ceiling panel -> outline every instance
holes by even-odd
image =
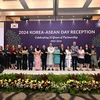
[[[18,1],[16,0],[2,0],[5,1]]]
[[[6,1],[0,0],[0,9],[23,9],[23,7],[19,1],[20,0],[12,1]]]
[[[90,3],[89,8],[93,7],[91,8],[96,8],[100,7],[100,0],[92,0],[91,5]]]
[[[59,19],[61,18],[62,19],[69,19],[71,16],[71,18],[75,18],[77,19],[81,17],[81,16],[87,15],[89,16],[90,15],[100,15],[100,0],[0,0],[0,15],[5,16],[30,16],[34,17],[38,19],[37,16],[44,16],[40,18],[43,19],[41,18],[45,19],[47,18],[49,19],[50,17],[49,18],[46,16],[54,16],[51,18],[55,18],[55,17]],[[65,16],[66,17],[62,17],[63,16],[61,15]],[[72,16],[74,15],[75,17]],[[82,15],[80,16],[77,15]],[[62,16],[60,17],[58,16]]]
[[[5,15],[10,16],[18,16],[18,15],[20,16],[25,15],[29,15],[27,16],[32,15],[32,16],[36,15],[34,16],[39,15],[53,15],[53,11],[14,11],[16,12],[12,11],[5,11],[1,13],[3,14],[1,15],[3,15],[7,16]]]
[[[86,1],[87,0],[59,0],[59,4],[58,7],[61,8],[82,8],[84,5]]]
[[[27,4],[30,9],[39,8],[53,8],[53,0],[25,0]]]

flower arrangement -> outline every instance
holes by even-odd
[[[100,74],[94,75],[83,74],[71,75],[72,74],[64,75],[56,75],[52,74],[44,75],[31,75],[15,74],[16,75],[12,74],[1,74],[0,77],[0,91],[10,91],[10,92],[12,91],[17,92],[21,91],[26,92],[47,92],[64,93],[69,93],[73,94],[78,93],[100,93],[100,82],[99,78],[94,78],[100,76]]]

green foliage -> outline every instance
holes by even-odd
[[[24,74],[0,74],[0,91],[7,92],[46,92],[63,93],[68,93],[72,94],[81,93],[87,93],[100,94],[100,74],[95,75],[87,74],[69,74],[63,75],[65,74],[56,75],[52,73],[48,74],[36,75],[28,74],[30,75]]]
[[[54,82],[58,83],[65,82],[69,79],[69,75],[59,74],[61,75],[56,75],[52,73],[50,74],[48,74],[48,80]]]
[[[36,75],[28,74],[30,75],[26,75],[26,79],[35,80],[39,81],[43,80],[45,80],[43,81],[48,80],[48,76],[44,74],[40,75]]]
[[[92,81],[93,79],[93,78],[91,74],[86,74],[82,73],[84,74],[77,74],[76,76],[78,81],[85,81],[83,80],[88,81]]]
[[[34,80],[38,77],[35,75],[30,74],[26,76],[26,79]]]
[[[4,80],[5,79],[9,79],[14,80],[16,78],[15,74],[0,74],[0,80],[3,79]]]
[[[70,79],[76,80],[79,81],[85,81],[83,80],[88,81],[92,81],[93,79],[97,81],[100,81],[100,74],[96,74],[98,75],[94,74],[96,75],[86,74],[82,73],[84,74],[75,74],[77,75],[73,74],[65,74],[67,75],[64,74],[56,75],[52,73],[51,73],[47,75],[45,74],[40,75],[36,75],[28,74],[29,75],[25,74],[0,74],[0,80],[3,79],[11,79],[12,80],[21,78],[22,79],[39,80],[38,81],[44,80],[45,82],[47,80],[52,81],[58,83],[65,82]]]

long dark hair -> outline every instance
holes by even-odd
[[[39,45],[37,45],[36,48],[37,51],[41,50],[39,49]]]
[[[23,45],[23,50],[28,50],[27,49],[27,46],[24,46]],[[26,49],[24,48],[26,47]]]

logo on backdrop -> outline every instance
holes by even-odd
[[[18,28],[18,23],[11,23],[11,28]]]
[[[100,22],[99,20],[96,24],[97,25],[95,26],[100,28]]]

